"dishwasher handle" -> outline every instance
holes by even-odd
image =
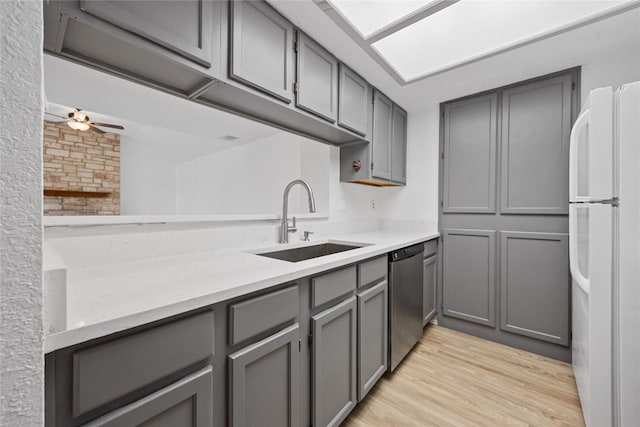
[[[395,262],[403,260],[419,254],[423,254],[424,250],[424,243],[420,243],[415,245],[414,245],[393,251],[389,253],[389,262]]]

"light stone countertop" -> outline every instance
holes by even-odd
[[[50,334],[45,337],[45,353],[220,302],[342,266],[351,264],[410,245],[439,237],[437,231],[403,231],[379,230],[368,232],[336,235],[329,238],[283,245],[273,245],[223,251],[200,252],[181,255],[157,257],[122,263],[71,268],[66,271],[66,330]],[[294,263],[256,255],[256,253],[328,242],[359,243],[368,245],[357,249]]]

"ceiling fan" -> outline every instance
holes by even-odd
[[[123,126],[113,124],[90,121],[89,116],[80,109],[76,108],[68,114],[67,118],[54,114],[46,112],[46,114],[64,119],[66,120],[53,123],[67,123],[67,125],[73,129],[80,131],[85,131],[90,130],[99,134],[103,134],[106,132],[98,127],[103,127],[124,130]]]

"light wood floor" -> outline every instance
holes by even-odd
[[[352,427],[405,426],[580,426],[584,425],[571,365],[531,353],[515,349],[435,325],[429,325],[419,343],[392,375],[386,374],[370,392],[366,400],[357,407],[343,425]]]

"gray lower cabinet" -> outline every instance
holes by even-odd
[[[297,31],[296,51],[297,55],[296,78],[296,106],[333,123],[337,119],[338,101],[338,62],[336,58],[302,32]]]
[[[212,409],[213,398],[212,393],[212,383],[213,379],[211,366],[208,366],[140,400],[116,410],[85,425],[87,427],[133,427],[137,426],[152,427],[208,427],[213,424]]]
[[[361,77],[341,63],[339,69],[338,124],[359,134],[365,136],[369,133],[369,117],[372,104],[371,100],[370,85]]]
[[[423,327],[436,315],[436,303],[437,255],[433,255],[423,260],[423,266],[424,270],[423,275]]]
[[[357,294],[358,312],[358,340],[357,344],[358,362],[358,401],[362,401],[370,390],[387,370],[388,344],[388,282],[384,280],[377,284]]]
[[[287,426],[294,427],[300,425],[300,405],[299,326],[298,323],[228,356],[229,376],[229,390],[230,426]]]
[[[229,65],[230,63],[229,77],[267,93],[272,96],[287,103],[291,102],[293,98],[293,25],[278,13],[265,2],[259,1],[230,1],[230,22]]]
[[[338,426],[347,416],[357,403],[356,388],[356,357],[357,353],[356,342],[356,316],[357,304],[356,297],[352,296],[346,300],[312,317],[313,348],[312,353],[312,423],[314,427],[327,426]]]
[[[150,41],[163,46],[185,57],[206,67],[210,67],[212,62],[212,36],[214,24],[212,18],[213,2],[205,0],[171,1],[124,1],[104,0],[100,1],[80,0],[81,9],[120,28],[134,33]]]

